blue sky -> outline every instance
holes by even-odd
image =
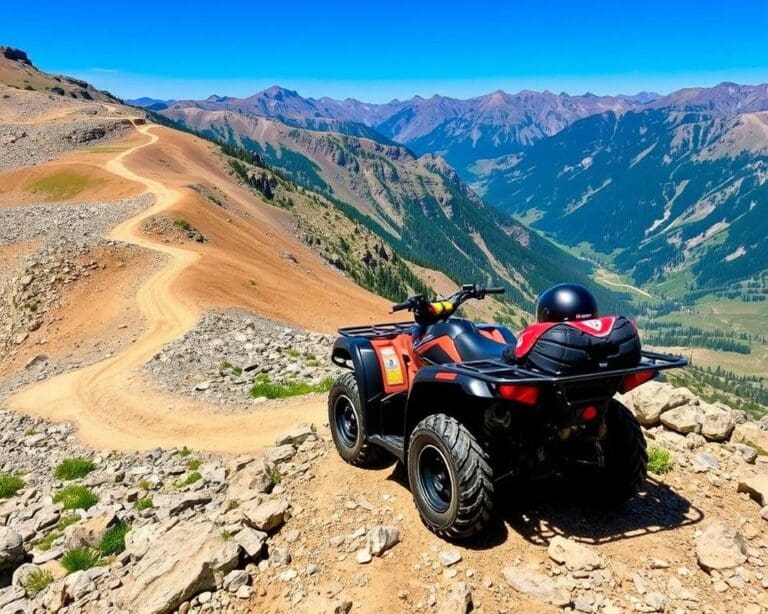
[[[276,83],[297,90],[305,96],[353,97],[372,102],[438,93],[466,98],[499,89],[514,92],[524,88],[579,93],[627,93],[643,90],[669,91],[689,85],[712,85],[725,80],[747,83],[768,82],[768,2],[761,0],[631,2],[614,1],[444,2],[341,2],[237,1],[122,3],[117,9],[102,0],[66,1],[5,2],[0,19],[0,43],[24,48],[39,67],[84,78],[125,98],[147,95],[162,98],[201,98],[212,94],[244,96]]]

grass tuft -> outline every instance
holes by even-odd
[[[57,479],[66,481],[78,479],[82,478],[94,470],[95,464],[90,460],[82,458],[66,458],[54,469],[54,475]]]
[[[107,556],[122,553],[125,549],[125,537],[130,530],[130,526],[122,522],[118,522],[106,531],[99,542],[98,549],[102,556]]]
[[[251,396],[255,398],[264,397],[271,399],[283,398],[314,393],[320,393],[329,391],[335,379],[331,377],[324,378],[320,383],[315,384],[304,382],[289,381],[280,383],[271,382],[268,378],[262,377],[257,377],[250,391]]]
[[[38,569],[31,573],[28,577],[24,585],[24,587],[29,597],[34,597],[37,595],[50,585],[55,580],[51,572],[45,569]]]
[[[192,471],[197,471],[200,467],[202,462],[198,459],[189,459],[187,463],[187,468]]]
[[[100,558],[98,553],[92,549],[88,548],[76,548],[68,551],[64,554],[60,561],[61,565],[66,569],[68,573],[73,573],[77,571],[84,571],[92,568],[100,564]]]
[[[140,511],[154,508],[152,497],[148,496],[137,500],[134,505],[135,509]]]
[[[20,476],[0,472],[0,500],[9,498],[15,496],[18,491],[25,487],[25,481]]]
[[[194,471],[188,475],[184,480],[177,482],[177,486],[179,488],[193,484],[201,480],[203,476],[199,472]]]
[[[672,470],[674,462],[669,451],[654,447],[649,448],[649,454],[648,471],[660,475],[667,473]]]
[[[98,496],[85,486],[77,485],[72,485],[64,488],[57,492],[53,497],[53,501],[57,503],[61,503],[65,509],[80,509],[87,510],[98,502]]]

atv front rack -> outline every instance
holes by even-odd
[[[347,327],[338,329],[339,336],[348,337],[361,337],[371,339],[380,339],[393,338],[404,333],[410,333],[415,326],[414,321],[409,322],[389,323],[366,325]]]
[[[494,384],[512,383],[519,384],[555,384],[559,385],[615,377],[621,377],[632,374],[654,370],[658,371],[686,366],[688,361],[681,357],[642,350],[640,363],[634,367],[615,369],[596,370],[581,374],[569,375],[554,375],[526,368],[500,360],[486,360],[458,363],[451,363],[439,365],[440,371],[447,371],[476,378]]]

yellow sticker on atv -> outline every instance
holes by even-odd
[[[385,377],[387,385],[399,385],[404,383],[402,368],[396,352],[392,347],[385,347],[380,349],[380,354],[385,373]]]

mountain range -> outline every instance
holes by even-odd
[[[314,159],[319,151],[306,151],[307,142],[317,141],[340,151],[358,143],[350,138],[368,140],[397,157],[439,156],[490,205],[571,246],[586,244],[591,252],[611,256],[611,264],[639,284],[660,283],[683,274],[687,288],[720,287],[758,274],[764,266],[766,224],[762,209],[768,131],[762,111],[768,110],[768,85],[753,86],[723,83],[711,88],[685,88],[664,96],[647,92],[631,95],[603,96],[524,91],[514,94],[499,91],[466,100],[437,96],[371,105],[354,99],[304,98],[294,91],[275,86],[246,98],[212,96],[205,100],[133,101],[201,131],[218,124],[218,134],[248,147],[251,140],[267,156],[265,131],[279,124],[300,131],[278,130],[283,136],[280,148]],[[367,181],[327,166],[324,182],[346,197],[360,192]],[[373,218],[391,233],[394,227],[374,211]],[[391,181],[382,181],[374,191],[386,191]]]

